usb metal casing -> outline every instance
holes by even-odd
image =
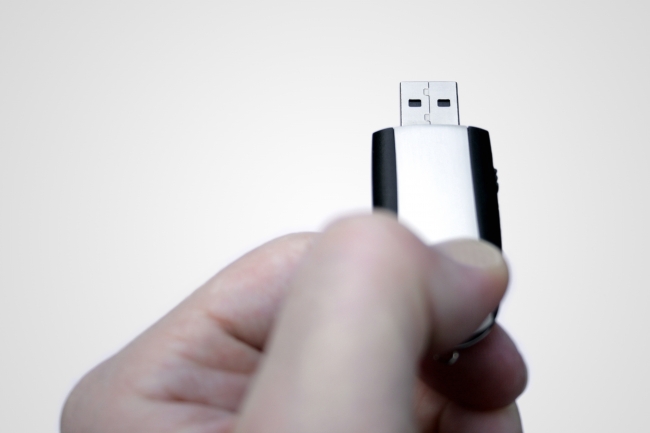
[[[461,126],[459,122],[457,88],[456,82],[402,82],[400,88],[401,126],[373,133],[372,161],[373,207],[391,210],[396,213],[400,221],[427,243],[431,244],[456,238],[470,238],[486,240],[501,249],[501,237],[497,196],[498,188],[488,132],[480,128]],[[493,325],[496,317],[496,310],[481,325],[477,330],[460,348],[469,346],[486,336]]]

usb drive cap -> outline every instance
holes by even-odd
[[[400,95],[401,101],[400,126],[417,125],[428,125],[432,124],[445,125],[459,125],[458,97],[457,92],[457,83],[445,81],[419,82],[410,81],[400,83]]]

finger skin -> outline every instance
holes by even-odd
[[[527,371],[524,361],[513,342],[507,334],[499,325],[495,325],[488,336],[477,344],[461,351],[458,360],[451,365],[436,361],[430,353],[422,361],[421,377],[425,383],[457,404],[469,409],[480,410],[491,410],[503,407],[511,403],[524,390],[527,380]]]
[[[234,408],[238,408],[250,374],[257,368],[261,355],[258,349],[263,346],[285,294],[288,280],[316,235],[312,233],[298,233],[275,239],[250,252],[224,269],[123,349],[87,373],[75,387],[67,399],[61,417],[61,433],[72,433],[198,431],[223,432],[232,430]]]
[[[507,269],[498,253],[485,246],[464,244],[463,248],[479,256],[463,262],[456,247],[429,249],[391,217],[383,215],[344,219],[332,225],[315,242],[292,280],[289,294],[273,332],[264,363],[245,400],[236,432],[375,432],[416,431],[416,422],[413,415],[413,392],[420,360],[426,346],[435,352],[449,349],[464,340],[499,303],[507,284]]]
[[[256,431],[245,428],[252,419],[237,420],[241,397],[248,388],[248,403],[260,390],[258,386],[249,387],[245,378],[270,359],[283,360],[272,355],[274,342],[268,343],[270,331],[278,338],[280,325],[296,294],[294,272],[311,259],[304,257],[320,234],[295,234],[274,240],[249,253],[222,271],[124,349],[89,373],[73,391],[65,407],[61,431],[66,433],[85,432],[196,431],[231,432],[235,425],[246,432],[273,431],[268,412],[244,410],[244,418],[254,415],[261,427]],[[298,423],[326,419],[320,424],[327,431],[347,431],[336,426],[347,418],[345,409],[353,409],[347,416],[368,420],[374,413],[379,415],[365,431],[390,431],[375,426],[400,425],[399,431],[412,430],[413,399],[404,383],[415,382],[417,359],[426,347],[432,347],[432,353],[450,348],[465,338],[482,319],[459,317],[441,306],[467,303],[467,292],[459,298],[444,298],[445,290],[483,290],[504,276],[474,271],[471,266],[459,275],[453,271],[444,287],[436,287],[438,304],[411,286],[431,288],[442,281],[436,272],[414,273],[408,262],[433,270],[461,266],[449,259],[463,243],[453,242],[451,249],[439,246],[432,252],[390,218],[378,217],[383,223],[354,219],[334,224],[348,228],[331,237],[332,226],[325,234],[344,251],[329,247],[323,250],[334,263],[349,260],[361,273],[375,274],[376,268],[392,268],[396,273],[380,272],[373,284],[351,287],[359,298],[346,306],[356,319],[344,315],[342,322],[350,324],[338,335],[330,336],[331,343],[310,333],[315,329],[334,330],[323,317],[341,317],[341,309],[328,310],[326,301],[338,308],[340,302],[336,297],[311,299],[315,292],[337,294],[336,284],[313,287],[314,292],[298,293],[298,311],[307,316],[297,327],[312,324],[300,333],[286,335],[300,344],[290,346],[308,368],[297,376],[293,367],[285,369],[287,384],[310,384],[299,377],[325,378],[314,387],[304,386],[313,398],[288,387],[294,398],[311,404],[312,411],[285,411],[283,416],[294,417]],[[470,410],[458,404],[449,404],[444,396],[420,383],[430,396],[424,425],[438,430],[445,416],[447,427],[478,424],[494,425],[490,413],[503,420],[500,410],[487,412]],[[356,316],[359,302],[361,312],[370,309],[379,325],[373,331],[373,323],[355,327],[366,315]],[[385,288],[387,278],[404,286],[409,296],[401,297]],[[342,278],[350,277],[349,270],[339,265],[321,269],[326,275],[338,269]],[[324,385],[333,389],[331,405],[324,399],[317,386]],[[275,381],[269,400],[280,399],[282,381]],[[495,397],[504,401],[514,398],[512,389],[506,387],[497,392],[508,396]],[[369,234],[348,224],[355,221],[371,227]],[[333,355],[352,368],[334,369]],[[442,324],[452,328],[447,334],[429,332]],[[376,383],[388,383],[388,392],[377,392]],[[344,402],[356,397],[373,407]],[[499,296],[484,292],[479,304]],[[474,362],[494,355],[494,351],[484,351]],[[284,398],[285,407],[296,409],[301,406]],[[389,252],[384,262],[372,253]],[[354,347],[356,333],[367,338]],[[386,231],[377,244],[375,230]],[[313,348],[326,352],[314,360]],[[482,316],[481,309],[469,311],[469,316]],[[285,303],[290,284],[291,302]],[[406,322],[417,322],[415,327],[403,326]],[[394,365],[411,366],[402,371]],[[329,408],[323,413],[318,413],[318,408]],[[393,424],[383,422],[391,416]],[[422,342],[414,336],[425,335]],[[395,406],[394,412],[383,410]],[[387,348],[381,344],[392,341]]]
[[[245,255],[227,267],[210,280],[192,297],[196,307],[206,310],[209,315],[216,320],[225,331],[242,342],[259,350],[263,349],[281,304],[284,300],[290,278],[317,236],[317,233],[297,233],[278,238],[263,245]]]
[[[471,411],[465,408],[452,403],[446,406],[440,418],[437,433],[473,433],[477,432],[486,433],[522,433],[522,425],[517,406],[514,403],[506,407],[490,411]]]

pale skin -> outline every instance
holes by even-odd
[[[469,336],[502,299],[508,282],[508,269],[497,249],[481,241],[460,240],[428,247],[388,214],[342,218],[320,233],[291,234],[265,244],[228,266],[126,347],[88,373],[73,390],[64,407],[61,424],[62,433],[155,432],[198,433],[385,433],[410,433],[521,432],[521,423],[515,401],[526,385],[526,369],[521,356],[504,330],[497,325],[486,339],[470,348],[461,350],[459,360],[450,367],[433,356],[446,353]]]

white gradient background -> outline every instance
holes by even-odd
[[[225,265],[254,246],[286,232],[318,229],[338,214],[370,208],[370,139],[373,131],[398,124],[398,82],[404,80],[454,80],[459,82],[461,123],[489,129],[499,175],[504,249],[512,268],[512,285],[499,315],[525,355],[531,372],[528,389],[519,401],[526,432],[641,431],[647,428],[650,397],[648,242],[650,77],[648,8],[643,1],[448,2],[422,1],[231,1],[95,1],[1,1],[0,6],[0,430],[8,432],[55,432],[64,396],[87,370],[120,348]]]

